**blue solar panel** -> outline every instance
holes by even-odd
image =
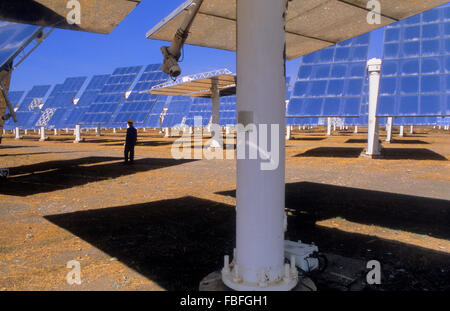
[[[24,91],[9,91],[8,94],[8,98],[13,108],[18,107],[20,101],[25,93]]]
[[[136,78],[142,67],[143,66],[135,66],[133,67],[125,67],[117,68],[109,78],[102,89],[88,109],[81,117],[79,121],[80,124],[106,124],[109,120],[111,116]]]
[[[0,21],[0,69],[3,70],[3,67],[9,63],[11,63],[16,56],[39,34],[43,27],[36,26],[13,23],[8,22]]]
[[[167,81],[168,75],[164,73],[160,70],[161,64],[151,64],[146,67],[140,78],[134,87],[132,92],[126,100],[122,101],[112,119],[111,123],[116,124],[121,123],[125,124],[129,118],[134,120],[134,124],[143,124],[147,117],[152,107],[158,98],[158,96],[149,94],[149,90],[154,86]]]
[[[160,128],[161,126],[161,115],[168,99],[168,96],[159,96],[158,99],[151,109],[149,114],[143,126],[149,128]]]
[[[201,122],[202,121],[200,125],[204,127],[208,125],[210,121],[212,112],[212,100],[209,98],[194,98],[190,110],[187,115],[185,124],[188,126],[194,126],[194,117],[201,118]],[[220,112],[220,104],[219,106],[219,114]]]
[[[171,98],[168,104],[168,108],[162,123],[161,127],[165,128],[166,127],[170,128],[174,127],[181,126],[183,120],[189,113],[192,102],[191,98],[183,96],[175,96]]]
[[[380,87],[380,94],[377,115],[382,116],[427,116],[450,115],[450,56],[450,6],[446,5],[388,26],[385,31],[383,59]]]
[[[231,96],[221,97],[220,99],[219,112],[219,124],[222,126],[235,126],[236,124],[236,97],[237,96],[233,95]]]
[[[45,103],[42,109],[53,108],[69,108],[73,103],[73,101],[86,80],[88,77],[72,77],[65,80],[63,84],[59,84],[55,86]]]
[[[287,116],[302,116],[309,117],[338,116],[347,117],[359,115],[361,103],[367,93],[366,65],[369,51],[370,34],[366,34],[361,36],[348,40],[331,47],[310,54],[303,57],[287,111]]]
[[[35,86],[27,93],[19,106],[18,112],[19,111],[29,111],[35,109],[37,109],[36,104],[41,103],[51,86],[49,85],[41,85],[39,86]]]
[[[55,125],[56,128],[73,128],[77,125],[80,118],[88,109],[103,88],[110,76],[109,74],[105,75],[95,75],[91,80],[84,91],[77,103],[66,110],[66,111],[60,119]]]
[[[397,118],[393,118],[393,124],[397,126],[402,125],[420,125],[425,126],[436,125],[438,122],[439,117],[399,117]],[[385,122],[380,122],[380,124],[385,124]]]

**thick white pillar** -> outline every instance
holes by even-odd
[[[113,132],[115,135],[116,131],[116,128],[113,128]]]
[[[26,128],[24,131],[24,135],[27,135],[28,134],[28,130]]]
[[[392,133],[393,119],[392,117],[388,117],[387,119],[386,130],[386,142],[389,142],[389,144],[392,140]]]
[[[22,137],[20,135],[20,129],[21,128],[17,127],[15,129],[15,139],[22,139]]]
[[[403,137],[404,135],[404,127],[402,124],[400,127],[399,137]]]
[[[330,136],[331,134],[331,117],[328,117],[327,120],[327,134],[325,135]]]
[[[357,134],[358,134],[358,126],[355,126],[354,129],[354,133]]]
[[[48,139],[47,138],[45,135],[45,127],[41,126],[43,127],[40,127],[40,141],[44,141]]]
[[[54,135],[57,136],[58,134],[58,129],[54,129]]]
[[[96,130],[96,136],[101,136],[101,128],[100,124],[98,124]]]
[[[366,154],[370,156],[380,155],[381,147],[379,142],[378,127],[378,120],[376,114],[377,113],[378,95],[380,79],[380,75],[382,60],[374,58],[368,61],[367,65],[367,69],[369,73],[369,104],[368,137],[368,144]]]
[[[164,137],[170,137],[169,130],[169,128],[164,128],[164,133],[165,133]]]
[[[248,152],[245,159],[237,159],[236,228],[236,255],[232,269],[228,266],[226,257],[222,275],[222,279],[227,286],[236,290],[290,290],[298,283],[295,265],[285,273],[284,259],[285,179],[285,67],[284,51],[285,47],[284,15],[287,4],[287,0],[237,0],[237,109],[238,123],[244,126],[254,124],[257,128],[257,134],[261,138],[261,129],[266,125],[268,144],[263,146],[250,140],[248,130],[244,144],[238,141],[237,150],[238,155],[242,148],[259,151],[257,159],[250,159]],[[278,161],[277,165],[269,168],[269,160],[262,160],[260,148],[278,151],[278,157],[272,157],[271,163]],[[274,138],[277,143],[271,142],[271,124],[276,129]]]
[[[75,127],[74,134],[75,134],[75,138],[74,143],[79,143],[81,140],[81,134],[80,125],[77,124]]]
[[[291,126],[287,126],[286,129],[286,140],[290,140],[291,138]]]
[[[410,127],[410,134],[414,134],[414,127],[412,124]]]
[[[212,79],[212,84],[211,91],[212,95],[211,100],[212,98],[212,118],[211,122],[213,131],[212,132],[212,137],[210,145],[210,147],[217,148],[222,148],[223,144],[221,135],[219,117],[220,94],[218,84],[218,78],[216,77]],[[213,130],[215,128],[220,131],[219,133],[215,133],[217,132]],[[215,135],[216,136],[220,137],[217,139],[215,139]]]

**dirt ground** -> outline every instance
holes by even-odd
[[[48,131],[49,141],[39,142],[38,134],[30,133],[21,140],[15,140],[13,134],[7,134],[0,146],[0,168],[10,168],[10,176],[0,182],[0,290],[197,290],[200,280],[208,274],[221,268],[224,254],[232,254],[235,238],[235,160],[174,160],[169,149],[177,138],[165,138],[158,131],[140,131],[135,164],[130,166],[122,165],[124,130],[114,134],[110,131],[97,138],[93,132],[81,134],[87,139],[84,143],[73,144],[73,133],[56,135]],[[336,132],[330,137],[325,136],[325,129],[320,127],[312,132],[296,130],[286,147],[286,209],[289,215],[287,238],[316,244],[321,251],[367,262],[374,259],[382,263],[382,285],[364,286],[364,290],[450,290],[450,132],[428,128],[416,128],[414,133],[400,138],[395,131],[393,143],[383,143],[383,158],[370,159],[359,156],[364,149],[366,133],[353,134],[351,130]],[[81,265],[81,285],[69,285],[66,280],[67,262],[77,260]],[[335,288],[317,276],[316,281],[320,291]]]

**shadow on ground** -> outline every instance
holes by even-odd
[[[447,161],[447,158],[431,150],[422,148],[383,148],[380,159],[391,160],[434,160]],[[355,147],[317,147],[319,148],[310,149],[303,153],[296,155],[296,157],[324,157],[353,158],[359,158],[364,149],[365,148]]]
[[[167,141],[139,141],[141,142],[137,142],[136,146],[150,146],[154,147],[159,146],[164,146],[173,144],[173,142]],[[103,146],[124,146],[124,142],[119,142],[121,143],[117,143],[103,144]]]
[[[36,155],[53,154],[54,154],[72,153],[72,154],[77,152],[72,151],[68,151],[66,152],[39,152],[31,153],[33,152],[28,153],[10,154],[0,154],[0,157],[13,156],[11,157],[18,156],[29,156]]]
[[[75,187],[89,183],[147,171],[183,164],[194,160],[177,160],[169,158],[147,158],[135,160],[133,165],[123,165],[123,158],[117,157],[86,157],[76,159],[45,162],[29,165],[10,168],[10,176],[2,182],[0,189],[1,194],[20,196],[25,196]]]
[[[10,145],[0,144],[0,150],[3,149],[8,149],[25,148],[34,148],[38,146],[34,146],[18,145]]]
[[[422,140],[400,140],[396,139],[391,141],[391,144],[429,144],[429,143]],[[346,143],[365,144],[367,143],[367,139],[350,139],[345,142]],[[381,142],[386,143],[384,140]]]
[[[79,237],[104,252],[112,256],[168,290],[197,290],[200,280],[212,271],[220,270],[223,264],[223,255],[232,253],[235,242],[235,210],[233,206],[188,196],[182,198],[131,205],[45,216],[47,220]],[[395,290],[417,290],[425,288],[432,290],[449,290],[450,255],[390,240],[381,239],[370,236],[317,226],[315,221],[340,216],[356,222],[380,224],[387,227],[400,227],[405,230],[431,232],[436,236],[449,236],[448,219],[448,202],[444,201],[311,183],[295,183],[287,185],[287,206],[292,214],[288,219],[287,239],[301,240],[307,243],[315,242],[321,251],[367,261],[375,259],[391,267],[389,271],[383,270],[382,289]],[[220,192],[222,195],[234,195],[234,191]],[[321,290],[328,289],[327,284],[319,284]],[[395,269],[405,269],[404,273]]]
[[[312,222],[337,217],[341,217],[354,222],[370,225],[377,225],[388,228],[421,234],[429,234],[438,238],[450,239],[450,201],[420,197],[384,192],[307,182],[286,184],[286,208],[294,209]],[[216,193],[222,195],[235,197],[235,190]]]
[[[188,196],[177,199],[167,200],[134,205],[115,207],[64,214],[45,216],[46,219],[60,227],[65,229],[122,262],[168,290],[197,290],[200,282],[207,274],[220,269],[223,264],[223,255],[233,253],[235,229],[234,225],[235,213],[233,206]]]
[[[326,139],[326,137],[291,137],[290,141],[291,140],[295,140],[294,141],[296,140],[303,141],[321,141]]]
[[[292,213],[288,218],[288,227],[287,238],[294,241],[301,240],[307,243],[315,242],[321,251],[337,254],[348,257],[369,260],[375,259],[396,269],[406,269],[406,273],[400,273],[396,270],[388,272],[396,277],[392,279],[383,279],[383,289],[400,290],[423,290],[424,288],[438,290],[449,290],[450,266],[450,254],[431,250],[395,241],[395,236],[390,240],[362,234],[345,232],[340,230],[315,225],[317,221],[340,217],[352,222],[368,225],[375,225],[395,230],[400,230],[450,240],[450,201],[367,190],[323,184],[304,182],[286,184],[286,209]],[[235,197],[235,190],[216,193]]]

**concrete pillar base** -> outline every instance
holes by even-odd
[[[225,285],[222,280],[221,272],[217,271],[211,273],[201,280],[199,287],[199,291],[235,291]],[[317,291],[317,288],[314,283],[310,278],[305,277],[301,277],[296,287],[293,288],[292,291]]]

